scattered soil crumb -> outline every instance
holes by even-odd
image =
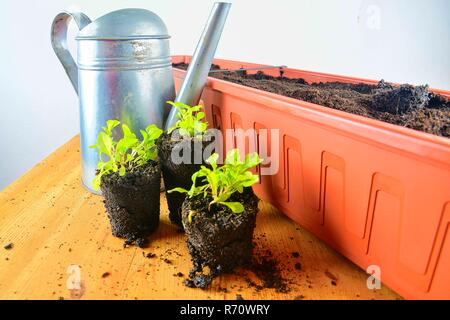
[[[294,267],[295,267],[296,270],[301,270],[302,269],[302,265],[300,263],[296,263]]]
[[[148,245],[148,239],[140,237],[141,238],[131,239],[127,239],[124,241],[123,248],[127,248],[133,245],[134,244],[140,248],[146,248]]]
[[[135,241],[136,245],[140,248],[144,248],[147,247],[148,243],[148,240],[144,238],[139,238]]]
[[[4,248],[6,250],[11,250],[14,246],[14,244],[13,243],[9,243],[5,245]]]
[[[292,300],[302,300],[306,297],[303,295],[299,295],[293,298],[295,299]]]
[[[250,268],[261,281],[263,282],[262,287],[255,287],[260,290],[264,288],[274,288],[278,292],[282,293],[286,293],[290,291],[290,288],[288,288],[288,282],[282,277],[280,269],[278,260],[274,259],[271,250],[266,250],[263,252],[257,252],[254,256],[251,268]],[[248,281],[249,285],[254,286],[253,283]]]
[[[179,273],[174,274],[174,276],[178,277],[182,277],[185,275],[181,272],[177,272]]]
[[[61,300],[64,300],[64,297],[61,296],[57,299]]]
[[[123,248],[127,248],[131,245],[132,245],[133,242],[129,240],[125,240],[123,246]]]
[[[234,299],[239,300],[245,300],[241,294],[236,294],[236,298]]]
[[[102,278],[106,278],[110,276],[110,272],[105,272],[102,274]]]
[[[334,287],[335,286],[337,285],[337,282],[334,280],[332,280],[331,283]]]
[[[185,286],[192,288],[196,288],[207,289],[209,285],[212,281],[214,277],[214,275],[196,274],[190,274],[190,279],[185,280],[184,282]]]
[[[172,264],[172,261],[170,259],[166,258],[164,258],[163,261],[168,264]]]
[[[325,273],[325,275],[329,278],[334,281],[337,281],[338,280],[337,276],[333,274],[333,273],[328,270],[326,270]]]
[[[147,253],[146,255],[144,251],[143,253],[143,256],[147,258],[155,258],[156,256],[156,254],[152,253]]]
[[[292,252],[291,255],[292,253],[292,257],[297,258],[301,257],[300,256],[299,252]]]

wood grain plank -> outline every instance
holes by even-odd
[[[149,248],[123,247],[124,241],[112,236],[101,198],[86,191],[80,184],[79,138],[75,137],[0,193],[0,299],[234,299],[239,293],[246,299],[400,299],[398,295],[384,286],[379,290],[366,289],[367,274],[363,271],[302,228],[290,220],[269,204],[261,202],[255,237],[259,250],[270,249],[279,262],[283,277],[291,282],[288,293],[280,293],[272,289],[256,290],[248,285],[246,278],[259,281],[253,274],[243,275],[246,270],[241,270],[235,275],[224,275],[216,279],[210,289],[204,290],[187,288],[182,283],[191,266],[184,234],[177,232],[177,228],[169,223],[165,197],[161,194],[161,221],[159,229],[150,238]],[[67,271],[70,265],[80,266],[81,289],[68,289],[67,282],[70,275]],[[13,242],[13,249],[7,250],[2,247]],[[291,252],[300,252],[300,258],[293,258]],[[149,252],[156,254],[154,258],[144,257]],[[295,263],[301,263],[301,271],[294,268]],[[184,277],[176,276],[180,271]],[[330,282],[335,278],[335,285]]]

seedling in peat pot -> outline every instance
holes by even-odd
[[[222,166],[217,165],[218,153],[211,155],[207,160],[209,166],[202,166],[192,177],[192,185],[189,190],[178,187],[167,192],[178,192],[188,194],[182,206],[182,221],[188,238],[187,243],[194,266],[190,274],[190,278],[185,282],[186,286],[205,288],[221,272],[231,272],[237,267],[248,265],[251,261],[253,232],[256,224],[256,215],[258,211],[258,200],[250,187],[259,181],[259,177],[248,170],[258,165],[262,161],[256,153],[249,154],[241,161],[238,149],[233,149],[227,154],[225,162]],[[202,273],[205,267],[211,271],[206,274]]]
[[[153,124],[140,131],[142,139],[137,137],[126,124],[122,124],[123,138],[117,140],[113,139],[113,132],[121,123],[117,120],[108,120],[106,125],[98,136],[97,143],[90,147],[99,149],[99,160],[97,170],[93,185],[95,189],[100,188],[105,198],[105,205],[112,228],[112,235],[126,239],[128,244],[135,242],[140,246],[144,246],[146,242],[146,237],[156,229],[159,224],[160,198],[159,194],[161,173],[157,159],[158,154],[155,142],[160,136],[163,131]]]
[[[158,143],[161,161],[161,165],[166,191],[178,187],[189,189],[192,183],[191,178],[193,174],[199,170],[203,163],[203,154],[205,149],[212,141],[212,136],[206,133],[208,124],[205,120],[205,114],[202,110],[202,105],[192,106],[179,102],[167,102],[178,110],[177,116],[178,120],[173,127],[168,130],[161,138]],[[177,193],[166,193],[170,221],[182,228],[182,223],[181,214],[182,204],[185,198],[185,194]],[[180,158],[174,159],[174,155]]]

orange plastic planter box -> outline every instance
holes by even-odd
[[[280,165],[278,173],[272,176],[262,176],[261,182],[255,189],[259,196],[275,205],[287,215],[323,240],[364,269],[372,265],[380,267],[381,281],[406,298],[415,299],[450,299],[450,139],[432,135],[267,92],[216,79],[210,77],[202,97],[210,124],[218,128],[267,129],[280,128]],[[333,81],[375,84],[377,81],[285,68],[284,76],[292,78],[302,78],[309,82],[328,82]],[[224,68],[235,69],[262,65],[216,59],[214,63]],[[184,70],[174,69],[175,82],[178,89],[185,74]],[[190,56],[173,56],[173,63],[190,62]],[[450,91],[432,90],[437,93],[450,97]],[[257,134],[250,143],[262,144]],[[265,73],[278,76],[278,70],[266,70]]]

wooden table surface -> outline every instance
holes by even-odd
[[[273,289],[257,290],[248,284],[248,277],[258,283],[252,274],[244,276],[245,271],[239,271],[237,275],[225,275],[216,279],[209,290],[193,289],[183,285],[183,278],[176,273],[188,274],[191,264],[185,241],[185,236],[169,223],[166,204],[163,193],[161,197],[161,221],[159,229],[150,238],[149,248],[123,247],[124,241],[112,236],[101,197],[87,192],[80,184],[79,136],[76,136],[15,182],[0,193],[0,299],[235,299],[238,293],[245,299],[400,299],[398,295],[384,286],[378,290],[369,290],[366,286],[366,273],[266,203],[261,203],[255,234],[260,249],[269,248],[279,263],[282,275],[289,283],[290,292],[280,293]],[[79,279],[80,288],[69,287],[72,279]],[[151,252],[157,255],[153,258],[148,258],[143,255]],[[293,258],[292,252],[299,252],[301,257]],[[296,263],[301,263],[301,271],[294,267]]]

